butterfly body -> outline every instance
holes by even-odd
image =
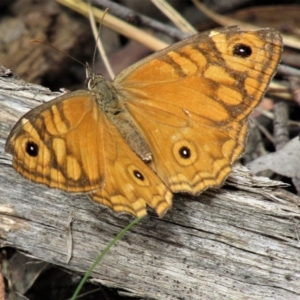
[[[64,95],[30,111],[16,125],[9,136],[5,150],[13,155],[13,165],[16,170],[28,179],[71,192],[87,192],[92,199],[105,205],[118,212],[127,212],[138,217],[146,214],[146,205],[152,207],[161,217],[172,204],[172,193],[185,192],[195,195],[209,187],[220,187],[231,170],[231,165],[243,152],[247,129],[247,118],[262,97],[274,73],[280,58],[282,43],[280,36],[275,30],[267,29],[254,32],[244,32],[235,27],[221,29],[197,35],[158,52],[121,72],[112,83],[100,77],[92,74],[89,83],[89,91],[78,91]]]
[[[112,82],[108,81],[100,75],[96,75],[92,73],[88,68],[87,68],[89,81],[88,86],[89,90],[93,93],[93,97],[99,106],[99,107],[107,117],[115,126],[126,141],[126,142],[142,159],[146,160],[150,160],[150,151],[145,142],[133,124],[130,116],[124,105],[125,100],[122,101],[122,96]]]

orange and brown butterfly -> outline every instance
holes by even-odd
[[[5,148],[13,157],[13,167],[23,176],[35,182],[70,192],[87,193],[90,198],[118,212],[126,212],[138,217],[145,215],[147,204],[161,217],[172,206],[172,193],[184,192],[197,195],[208,187],[220,187],[231,170],[233,164],[243,152],[247,133],[247,118],[264,94],[279,62],[282,50],[282,40],[279,33],[273,29],[264,29],[256,31],[242,31],[237,27],[230,27],[197,34],[154,54],[124,70],[111,83],[98,75],[91,74],[88,91],[81,90],[63,95],[30,111],[21,118],[10,133]]]

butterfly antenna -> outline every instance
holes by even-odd
[[[93,60],[93,70],[95,65],[95,60],[97,48],[98,47],[99,52],[111,79],[114,79],[115,76],[108,59],[105,52],[103,45],[100,38],[100,35],[103,23],[103,20],[108,11],[108,9],[105,10],[100,23],[99,30],[97,31],[95,19],[93,14],[91,5],[89,3],[89,17],[91,26],[96,42],[96,44],[97,46],[94,51]]]
[[[68,54],[60,50],[54,46],[44,41],[38,40],[31,40],[31,42],[37,43],[48,46],[49,47],[57,51],[58,52],[59,52],[66,56],[75,61],[81,65],[85,67],[87,66],[80,61]]]

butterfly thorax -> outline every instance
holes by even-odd
[[[93,93],[94,97],[104,113],[107,114],[118,114],[122,109],[118,103],[118,101],[116,91],[113,86],[111,82],[107,80],[100,75],[96,75],[91,78],[90,78],[88,82],[88,86],[89,90]]]
[[[95,75],[91,77],[88,83],[88,86],[97,102],[97,103],[106,116],[117,128],[122,136],[126,141],[135,153],[145,161],[151,160],[151,153],[149,148],[145,141],[135,126],[134,126],[132,118],[126,109],[124,105],[124,101],[122,95],[118,91],[112,82],[108,81],[100,75]]]

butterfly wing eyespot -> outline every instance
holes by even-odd
[[[178,164],[184,166],[188,166],[193,164],[198,161],[197,160],[198,156],[197,151],[197,149],[193,143],[188,141],[184,139],[182,139],[175,143],[174,142],[173,151],[173,155]]]
[[[182,146],[179,151],[180,156],[184,159],[189,159],[191,155],[191,152],[189,148],[185,146]]]
[[[29,140],[30,141],[26,142],[25,150],[28,155],[32,157],[36,157],[38,155],[39,151],[39,147],[36,143]]]
[[[145,179],[143,175],[143,174],[136,170],[135,169],[133,173],[136,178],[141,181],[144,181]]]
[[[245,44],[235,44],[233,48],[233,55],[243,58],[251,57],[252,51],[251,47]]]

